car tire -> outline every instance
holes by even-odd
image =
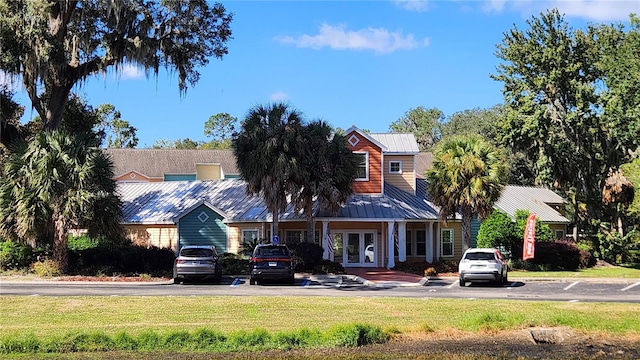
[[[502,282],[503,284],[507,284],[508,282],[508,277],[507,273],[505,273],[502,278]]]
[[[174,284],[180,284],[182,283],[182,279],[176,278],[174,278],[173,281]]]
[[[254,278],[250,278],[249,283],[250,285],[254,285],[256,284],[256,280]]]
[[[295,276],[291,276],[288,280],[288,283],[291,284],[295,284]]]
[[[461,275],[459,278],[459,285],[460,287],[464,287],[466,283],[463,277]]]

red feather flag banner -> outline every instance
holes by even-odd
[[[523,252],[522,260],[525,261],[528,259],[533,259],[535,254],[535,236],[536,218],[536,214],[532,212],[529,216],[527,220],[524,233]]]

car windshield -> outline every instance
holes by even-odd
[[[495,260],[495,256],[494,253],[486,252],[473,252],[471,253],[467,253],[465,257],[465,259],[470,260]]]
[[[180,256],[185,257],[213,257],[213,252],[211,249],[195,248],[183,248],[180,253]]]
[[[260,249],[259,247],[256,255],[259,256],[272,257],[276,257],[289,256],[289,252],[287,248],[285,247],[261,247]]]

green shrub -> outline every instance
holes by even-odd
[[[250,261],[242,256],[230,253],[224,253],[220,260],[221,265],[222,269],[224,275],[246,275],[250,274]]]
[[[160,347],[161,342],[161,338],[156,332],[149,330],[140,333],[137,338],[136,342],[138,346],[136,350],[140,350],[149,351],[154,350]]]
[[[303,242],[298,243],[293,251],[293,255],[295,263],[295,270],[299,272],[311,272],[322,261],[323,257],[324,249],[319,245],[315,243]]]
[[[98,247],[100,243],[97,239],[92,239],[87,235],[83,235],[77,236],[69,235],[68,240],[68,250],[84,250],[92,248]]]
[[[73,274],[91,275],[95,275],[100,272],[108,276],[123,274],[148,274],[152,276],[171,276],[175,254],[172,249],[165,248],[136,246],[129,243],[129,245],[117,248],[106,248],[101,246],[82,250],[77,250],[69,251],[69,272]]]
[[[482,248],[496,248],[505,249],[505,255],[510,256],[511,249],[515,242],[519,241],[519,237],[515,235],[516,230],[516,226],[512,219],[506,214],[498,210],[494,210],[491,215],[482,221],[477,237],[477,247]]]
[[[0,270],[12,270],[26,268],[33,262],[34,258],[33,250],[30,246],[21,244],[11,241],[2,241],[0,244]]]
[[[138,344],[136,340],[125,332],[121,331],[116,334],[113,341],[117,349],[124,350],[134,350],[138,348]]]
[[[389,336],[383,332],[380,328],[369,325],[361,324],[353,324],[349,325],[342,325],[332,328],[328,333],[332,343],[334,346],[351,347],[355,347],[386,342]]]
[[[46,260],[34,262],[31,266],[31,270],[38,276],[43,277],[48,277],[61,276],[62,272],[58,264],[54,260],[48,259],[44,259]]]

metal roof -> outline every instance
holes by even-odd
[[[210,181],[188,181],[141,183],[118,183],[118,192],[123,203],[123,222],[129,224],[175,224],[176,220],[202,203],[223,212],[227,222],[253,222],[272,221],[271,215],[260,197],[247,195],[245,182],[239,179],[226,179]],[[328,218],[348,220],[436,220],[438,216],[437,208],[422,196],[409,194],[389,184],[385,184],[385,195],[352,195],[336,216],[327,211],[318,211],[318,205],[314,205],[315,218]],[[304,220],[304,215],[296,211],[290,204],[280,216],[280,221],[294,221]]]
[[[536,213],[537,217],[543,222],[550,223],[571,223],[568,219],[555,209],[554,206],[560,206],[565,203],[564,199],[550,189],[543,188],[511,185],[507,185],[504,189],[498,201],[494,204],[494,208],[501,210],[513,218],[515,218],[515,212],[520,209],[527,210],[531,213]]]
[[[368,135],[386,147],[385,153],[404,154],[417,154],[420,152],[419,147],[414,135],[411,133],[369,133]]]

